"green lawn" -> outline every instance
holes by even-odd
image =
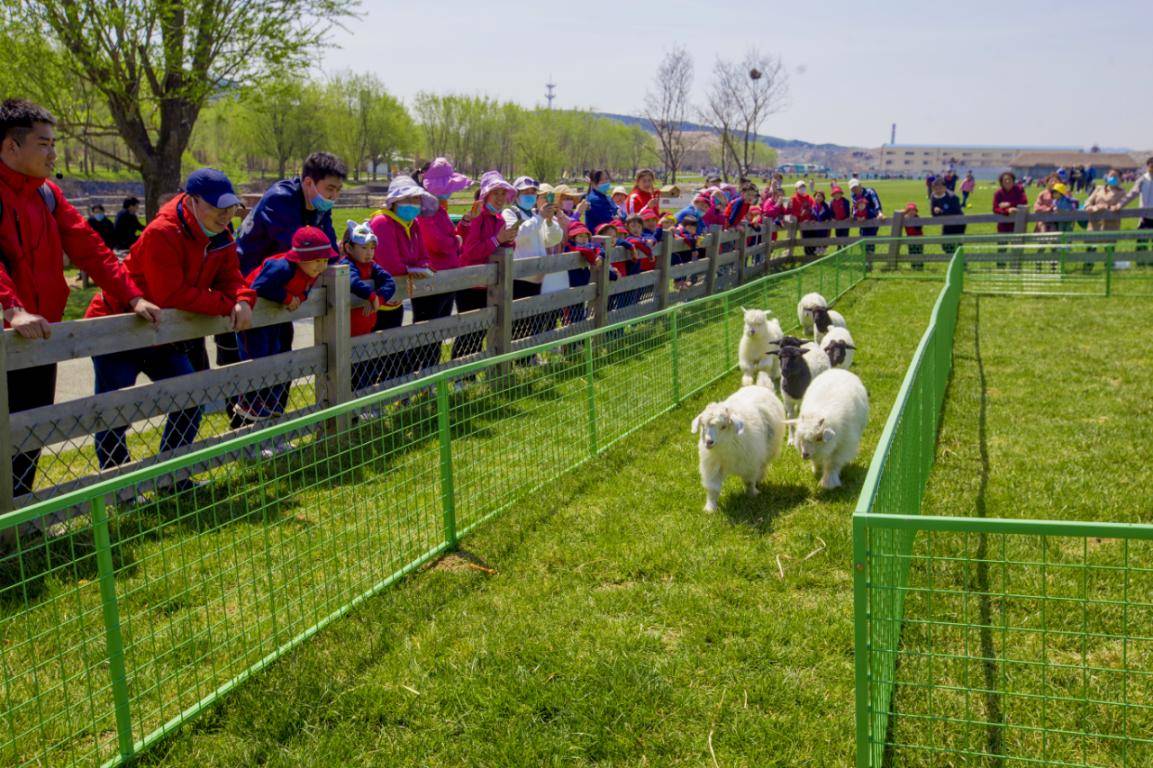
[[[171,766],[377,766],[711,765],[710,746],[721,766],[846,765],[852,742],[852,631],[849,515],[865,471],[861,459],[846,473],[846,488],[819,494],[811,474],[791,449],[771,471],[768,487],[755,501],[743,497],[735,480],[727,486],[720,514],[705,515],[689,421],[708,399],[726,396],[736,382],[735,374],[610,449],[602,458],[548,486],[467,538],[463,550],[379,596],[237,691],[204,719],[145,757],[144,764]],[[937,282],[868,281],[841,302],[860,347],[857,370],[870,390],[874,410],[862,455],[869,456],[938,290]],[[380,491],[371,483],[336,501],[372,503]],[[553,418],[552,439],[571,440],[564,408]],[[419,488],[393,485],[388,494],[420,494]],[[297,564],[306,579],[325,564]],[[652,384],[632,381],[636,398]],[[421,475],[389,476],[419,482]],[[896,310],[909,322],[893,322]]]
[[[1062,536],[921,534],[915,542],[890,738],[899,744],[892,766],[980,766],[1033,761],[1040,765],[1141,766],[1153,764],[1153,639],[1150,633],[1153,547],[1149,542]],[[1150,523],[1153,519],[1153,466],[1147,459],[1153,355],[1134,325],[1149,303],[1139,298],[1026,298],[965,296],[961,304],[952,378],[923,514],[934,515]]]

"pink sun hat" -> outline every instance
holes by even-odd
[[[443,157],[438,157],[433,161],[423,175],[422,180],[425,189],[432,194],[438,196],[450,195],[466,188],[473,183],[472,179],[463,174],[456,173],[450,161]]]

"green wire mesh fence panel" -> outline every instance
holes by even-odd
[[[735,367],[742,301],[777,312],[786,328],[793,326],[798,278],[842,292],[865,276],[864,250],[852,247],[795,272],[760,279],[729,292],[503,356],[468,362],[334,408],[306,415],[11,513],[0,520],[0,662],[4,675],[0,714],[0,764],[16,766],[117,764],[129,759],[353,607],[444,551],[482,521],[537,491]],[[443,357],[450,345],[431,338]]]
[[[888,707],[896,674],[895,655],[901,641],[901,621],[912,535],[904,531],[888,531],[876,536],[866,527],[869,516],[876,513],[917,514],[933,460],[936,433],[952,363],[952,345],[964,275],[964,253],[959,250],[950,263],[945,285],[934,308],[929,325],[914,356],[873,457],[854,518],[854,541],[857,703],[857,768],[879,768],[882,764]]]
[[[871,519],[866,535],[873,570],[904,569],[910,573],[904,583],[871,586],[870,599],[877,600],[882,590],[901,592],[904,603],[900,645],[872,650],[878,671],[895,671],[893,696],[875,716],[890,723],[888,732],[874,730],[875,752],[886,754],[890,766],[1043,766],[1116,768],[1153,765],[1153,567],[1153,526],[1116,526],[1112,532],[1078,524],[975,519],[907,518],[886,519]],[[915,535],[914,545],[903,553],[884,547],[894,534]],[[890,618],[874,615],[870,620],[874,625]]]
[[[1033,245],[1007,244],[996,246],[962,246],[966,256],[966,290],[971,293],[992,294],[1058,295],[1083,295],[1098,296],[1107,294],[1113,266],[1111,259],[1112,246],[1098,248],[1081,244],[1062,244],[1055,239],[1051,245]]]

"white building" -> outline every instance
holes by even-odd
[[[869,171],[876,173],[921,178],[928,174],[936,174],[951,167],[960,175],[971,169],[977,178],[988,179],[996,178],[1002,171],[1009,169],[1011,162],[1021,153],[1031,151],[1081,151],[1081,147],[1048,147],[969,145],[892,144],[886,144],[875,151],[876,166]]]

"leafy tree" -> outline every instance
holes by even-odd
[[[264,81],[271,73],[292,70],[320,51],[333,25],[357,10],[359,0],[116,0],[12,0],[4,21],[27,35],[40,35],[60,51],[70,72],[100,93],[106,103],[110,121],[134,157],[145,184],[146,210],[154,214],[162,194],[177,190],[181,179],[181,161],[200,113],[209,97],[223,89]]]

